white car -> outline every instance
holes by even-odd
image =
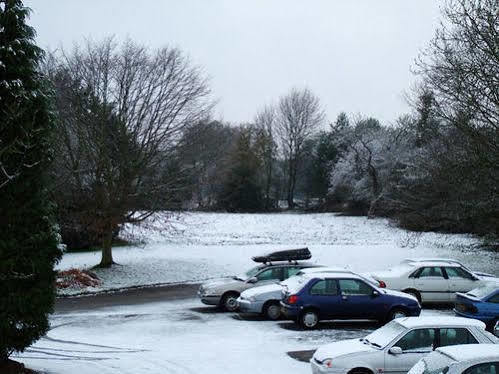
[[[398,290],[414,295],[422,303],[454,303],[456,291],[464,293],[490,282],[499,282],[499,278],[497,278],[493,275],[480,272],[472,271],[456,260],[448,259],[407,259],[397,266],[387,271],[371,273],[371,276],[381,284],[391,289]]]
[[[435,374],[439,373],[446,374],[495,374],[499,373],[499,345],[493,344],[484,344],[480,345],[470,344],[468,345],[459,345],[439,348],[418,362],[409,372],[409,374]]]
[[[430,317],[409,317],[396,319],[376,330],[364,338],[340,341],[322,346],[314,354],[310,361],[313,373],[360,374],[395,373],[405,373],[421,359],[438,347],[461,344],[499,344],[499,339],[485,330],[485,324],[480,321],[460,317],[432,316]]]

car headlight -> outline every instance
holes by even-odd
[[[332,366],[332,359],[330,358],[328,358],[322,361],[322,366],[326,368],[331,368]]]
[[[248,298],[249,301],[254,302],[256,301],[256,297],[252,296]]]

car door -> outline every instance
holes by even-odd
[[[284,275],[283,271],[283,267],[275,266],[269,268],[262,271],[256,275],[257,281],[257,285],[262,285],[276,282],[277,281],[282,281]]]
[[[364,281],[357,279],[347,279],[339,279],[339,284],[341,295],[343,318],[362,319],[379,319],[386,314],[384,302],[381,295],[374,295],[375,290]]]
[[[420,293],[423,302],[450,302],[449,287],[449,282],[441,267],[435,266],[427,266],[421,268],[414,276],[415,280],[414,283],[416,288]]]
[[[439,331],[437,342],[438,347],[442,347],[454,345],[469,344],[477,344],[479,343],[476,339],[467,328],[440,328]]]
[[[451,301],[454,301],[456,292],[460,292],[465,293],[479,286],[479,283],[474,276],[467,271],[459,267],[445,267],[445,272],[448,278],[449,282],[450,297]]]
[[[435,346],[436,340],[436,330],[433,328],[422,328],[418,329],[415,329],[408,332],[394,343],[388,346],[385,350],[385,368],[384,372],[389,373],[405,373],[422,358],[432,352]],[[402,353],[398,354],[389,353],[392,347],[399,347],[402,349]]]
[[[310,286],[308,293],[308,297],[307,304],[319,308],[320,319],[330,319],[341,318],[342,312],[341,307],[341,299],[336,279],[320,279]]]

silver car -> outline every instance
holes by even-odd
[[[320,347],[314,354],[310,361],[313,374],[322,373],[369,374],[390,372],[391,373],[405,373],[421,359],[429,354],[438,347],[462,344],[497,344],[498,340],[495,336],[485,330],[485,324],[480,321],[460,317],[433,316],[429,317],[413,317],[399,318],[394,320],[363,338],[340,341]]]
[[[304,268],[317,267],[318,265],[306,262],[287,262],[277,262],[259,265],[249,270],[245,273],[239,276],[227,277],[208,281],[201,285],[198,292],[198,296],[204,304],[219,306],[227,311],[233,312],[237,310],[239,306],[237,299],[243,291],[258,286],[277,283],[294,275]]]
[[[474,344],[458,345],[439,348],[418,362],[409,372],[409,374],[428,374],[433,373],[460,374],[486,374],[499,373],[499,345],[495,344],[483,344],[478,346]]]

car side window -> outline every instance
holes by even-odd
[[[313,295],[324,295],[333,296],[338,295],[338,286],[336,280],[332,279],[329,279],[325,280],[320,280],[313,285],[310,289],[310,294]]]
[[[394,346],[400,347],[403,351],[408,353],[413,352],[422,352],[420,351],[428,352],[432,351],[434,346],[435,333],[435,329],[426,329],[416,329],[409,332],[398,341]]]
[[[424,267],[421,271],[418,276],[419,278],[430,277],[440,277],[444,278],[442,270],[440,267]]]
[[[487,363],[484,363],[473,366],[467,369],[462,373],[465,374],[499,374],[499,362],[491,362]]]
[[[490,298],[489,298],[488,302],[493,303],[499,304],[499,294],[497,294],[495,295]]]
[[[365,283],[359,280],[353,279],[340,279],[339,282],[342,294],[347,295],[372,295],[373,289]]]
[[[458,267],[446,267],[445,269],[447,274],[449,278],[461,278],[473,280],[473,276],[466,271]]]
[[[272,267],[272,268],[265,270],[261,272],[256,276],[258,280],[258,281],[271,280],[283,280],[282,277],[282,273],[283,269],[280,267]]]
[[[444,329],[440,329],[440,347],[455,345],[464,344],[477,344],[478,342],[469,331],[465,328],[448,328]]]
[[[295,275],[302,270],[302,268],[296,267],[288,267],[283,270],[285,271],[284,278],[286,279],[290,277]]]

